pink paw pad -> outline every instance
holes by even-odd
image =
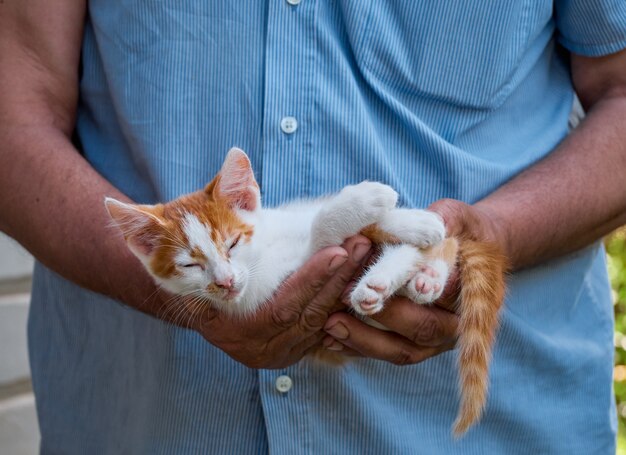
[[[447,274],[434,267],[427,265],[421,265],[416,274],[409,283],[407,289],[409,298],[416,302],[421,304],[430,303],[440,297],[447,279]]]
[[[434,278],[437,278],[439,275],[439,273],[433,268],[429,266],[425,265],[424,265],[420,267],[419,271],[430,276]]]
[[[387,290],[387,286],[382,284],[368,282],[366,285],[369,288],[377,292],[382,293],[386,291]]]
[[[367,276],[358,283],[352,292],[350,298],[351,304],[355,311],[362,315],[372,315],[377,313],[383,309],[384,303],[392,291],[391,288],[392,284],[385,277],[377,276]]]

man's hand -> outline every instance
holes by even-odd
[[[588,112],[585,120],[546,158],[523,172],[472,207],[459,201],[441,200],[429,207],[443,217],[449,235],[496,242],[505,254],[513,271],[571,252],[590,244],[626,222],[626,199],[622,186],[626,175],[626,143],[624,139],[624,121],[626,109],[626,50],[600,58],[589,58],[572,55],[572,76],[577,93]],[[335,314],[324,327],[329,335],[323,342],[328,348],[377,358],[400,364],[417,362],[450,348],[456,329],[456,317],[437,306],[452,308],[456,297],[447,293],[435,306],[421,307],[400,299],[391,300],[383,311],[374,318],[393,331],[388,333],[369,327],[347,314]],[[446,288],[452,291],[459,288],[453,275]]]
[[[322,340],[327,349],[344,352],[349,355],[359,355],[388,361],[398,365],[417,363],[454,347],[456,341],[458,318],[454,313],[459,290],[458,273],[452,272],[442,296],[434,305],[419,305],[405,298],[396,297],[389,300],[382,311],[371,318],[386,327],[388,331],[372,327],[352,316],[345,313],[336,313],[330,317],[324,328],[329,336]],[[495,220],[488,212],[455,200],[445,199],[436,202],[428,209],[439,214],[443,219],[448,235],[464,239],[495,242],[506,251],[506,241]]]
[[[447,237],[454,237],[462,241],[469,240],[493,243],[497,245],[504,255],[508,257],[508,241],[506,233],[499,223],[495,214],[477,206],[469,205],[460,201],[451,199],[441,199],[427,208],[441,216],[444,222]],[[451,311],[455,311],[460,290],[460,284],[458,280],[458,268],[451,273],[442,295],[435,304]]]
[[[454,313],[435,306],[418,305],[405,298],[391,298],[386,304],[383,310],[371,318],[387,327],[388,331],[372,327],[346,313],[336,313],[331,316],[324,328],[328,335],[323,341],[323,345],[330,350],[343,352],[347,355],[358,355],[387,361],[397,365],[404,365],[416,363],[453,348],[455,344],[458,319]]]
[[[330,314],[343,308],[338,300],[349,282],[367,259],[370,247],[370,241],[362,236],[356,236],[347,240],[342,247],[329,247],[317,253],[286,280],[276,293],[273,299],[252,317],[233,318],[223,313],[207,308],[200,319],[196,329],[210,342],[244,365],[255,368],[282,368],[297,362],[313,347],[318,345],[325,335],[322,329],[326,323]]]

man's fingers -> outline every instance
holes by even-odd
[[[314,255],[299,269],[292,274],[279,288],[272,299],[272,304],[267,307],[269,316],[274,324],[280,327],[289,328],[298,322],[304,309],[308,306],[310,302],[325,286],[330,279],[348,259],[348,254],[344,248],[338,246],[325,248]]]
[[[344,243],[343,248],[337,247],[326,248],[312,257],[318,262],[308,261],[304,266],[293,274],[281,287],[273,300],[270,310],[274,324],[286,328],[291,328],[306,334],[320,330],[326,321],[329,314],[343,308],[339,302],[339,297],[369,252],[371,242],[363,236],[354,236]],[[326,262],[317,259],[320,254],[325,254]],[[329,250],[336,253],[330,256],[330,262],[326,259],[329,254]]]
[[[345,313],[336,313],[330,318],[325,327],[326,332],[340,343],[364,356],[386,361],[399,365],[404,365],[417,363],[454,347],[454,343],[450,343],[436,346],[420,346],[399,334],[389,331],[388,332],[372,327],[357,319]]]
[[[363,355],[356,351],[344,345],[330,336],[326,335],[322,342],[322,346],[327,350],[333,352],[339,353],[347,357],[363,357]]]
[[[298,359],[311,352],[315,349],[319,349],[321,345],[322,340],[325,338],[326,334],[320,331],[319,331],[306,338],[296,345],[291,349],[291,353]]]
[[[367,259],[371,248],[371,242],[364,236],[358,235],[348,239],[342,246],[348,252],[348,259],[328,281],[324,286],[313,298],[303,311],[301,321],[301,328],[307,331],[318,330],[322,328],[330,313],[345,309],[345,307],[341,302],[341,296],[355,275],[361,268],[363,264]]]
[[[401,335],[415,344],[422,346],[428,346],[432,347],[443,345],[454,344],[457,336],[458,318],[454,313],[432,305],[419,305],[405,298],[393,298],[386,302],[384,309],[380,313],[374,314],[372,318],[392,331]]]
[[[485,211],[485,208],[479,208],[477,204],[471,206],[461,201],[450,199],[443,199],[435,202],[427,209],[436,213],[442,217],[448,237],[454,236],[463,239],[467,239],[492,242],[500,246],[503,250],[507,251],[507,234],[502,228],[502,224],[497,221],[494,213]]]

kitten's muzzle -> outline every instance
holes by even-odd
[[[224,300],[231,300],[235,298],[239,295],[240,291],[235,289],[230,289],[226,294],[224,298],[226,299]]]
[[[218,288],[227,290],[231,290],[233,287],[234,281],[234,277],[232,275],[222,278],[216,278],[214,282],[214,283]]]
[[[228,277],[217,279],[207,287],[207,291],[220,295],[220,297],[226,300],[230,300],[238,296],[241,291],[235,287],[234,276],[226,276]]]

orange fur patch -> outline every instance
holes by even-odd
[[[459,264],[461,287],[460,301],[458,310],[459,320],[458,356],[461,397],[461,403],[458,415],[454,425],[455,436],[460,436],[480,419],[486,403],[489,378],[489,365],[495,339],[495,334],[499,324],[499,313],[505,297],[505,278],[507,270],[507,261],[498,246],[492,243],[465,240],[460,243]]]
[[[383,230],[376,224],[372,224],[362,229],[360,233],[372,241],[372,243],[376,245],[389,244],[399,244],[401,243],[398,238],[387,232]]]
[[[219,180],[219,174],[204,190],[195,192],[181,197],[165,204],[159,204],[149,208],[150,213],[161,221],[161,225],[153,224],[147,226],[144,235],[153,236],[160,240],[152,256],[150,266],[154,274],[165,279],[177,275],[175,257],[178,251],[185,247],[189,248],[189,240],[184,230],[184,217],[188,214],[194,215],[204,225],[211,227],[211,238],[220,254],[226,257],[229,251],[224,244],[225,240],[241,235],[241,241],[248,241],[253,234],[253,226],[243,222],[230,205],[230,201],[219,194],[216,185]],[[191,256],[200,262],[206,261],[206,257],[198,248],[190,249]]]
[[[452,270],[458,264],[461,289],[457,310],[459,318],[458,341],[458,365],[459,369],[461,404],[453,429],[456,436],[460,436],[479,420],[485,407],[489,380],[489,365],[499,321],[499,313],[505,297],[505,278],[508,267],[506,259],[497,245],[493,243],[447,238],[439,245],[422,250],[427,259],[443,259]],[[398,239],[384,231],[376,225],[371,225],[360,231],[375,244],[399,244]]]

